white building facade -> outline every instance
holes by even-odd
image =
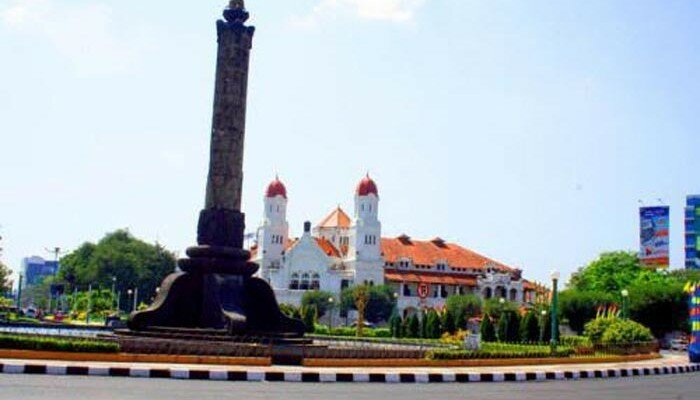
[[[267,188],[264,199],[264,218],[256,234],[256,244],[251,247],[252,260],[260,265],[258,276],[270,282],[279,302],[299,306],[304,292],[311,290],[330,291],[338,300],[343,289],[358,284],[376,285],[387,284],[394,288],[399,311],[406,315],[428,308],[443,308],[448,295],[473,293],[485,298],[500,297],[520,303],[527,303],[533,301],[535,286],[522,278],[520,270],[509,267],[455,244],[446,242],[439,238],[428,241],[415,241],[405,235],[395,238],[381,238],[382,227],[379,218],[379,198],[377,185],[368,175],[361,180],[355,190],[353,218],[349,216],[339,206],[313,228],[307,221],[301,238],[291,239],[286,215],[288,199],[285,185],[277,177]]]

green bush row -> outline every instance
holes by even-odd
[[[439,360],[483,359],[500,359],[523,358],[571,357],[575,353],[572,347],[558,347],[553,353],[549,347],[545,349],[539,348],[545,346],[524,346],[527,347],[534,347],[530,349],[512,350],[491,350],[484,348],[477,351],[463,350],[439,349],[429,351],[426,356],[428,359]]]
[[[5,349],[30,350],[55,351],[93,353],[116,353],[120,351],[119,345],[114,342],[85,339],[77,339],[60,338],[45,336],[28,336],[20,335],[0,334],[0,348]]]
[[[357,329],[354,327],[335,327],[331,329],[326,325],[317,325],[315,327],[314,333],[320,335],[327,335],[345,337],[354,337],[357,333]],[[370,338],[388,338],[392,337],[391,332],[388,328],[365,328],[363,331],[363,336]]]

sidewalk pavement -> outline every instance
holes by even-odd
[[[700,371],[700,364],[690,364],[686,355],[666,354],[660,359],[623,363],[579,364],[495,367],[429,367],[393,368],[379,367],[357,368],[332,368],[289,366],[234,366],[186,364],[126,363],[100,362],[77,362],[38,360],[0,359],[1,373],[14,373],[60,375],[116,376],[124,377],[253,381],[324,382],[380,382],[384,383],[475,382],[526,381],[624,377],[695,372]]]

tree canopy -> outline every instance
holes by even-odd
[[[636,254],[630,252],[619,251],[615,252],[609,252],[601,254],[598,258],[576,272],[572,276],[567,287],[583,291],[595,291],[605,293],[617,293],[621,290],[626,288],[641,275],[653,274],[655,272],[643,269]]]
[[[12,285],[13,283],[10,278],[11,278],[12,270],[3,263],[0,258],[0,297],[8,292],[12,291]],[[0,235],[0,257],[2,257],[3,250],[2,245],[2,238]]]
[[[659,337],[670,330],[687,330],[688,311],[686,295],[682,289],[687,281],[700,281],[700,272],[683,270],[671,271],[658,271],[642,266],[636,254],[629,252],[619,251],[600,254],[598,258],[573,274],[566,290],[562,291],[560,298],[561,314],[573,329],[581,333],[586,323],[595,318],[598,307],[615,304],[621,309],[623,301],[621,291],[625,288],[629,294],[628,301],[629,317],[649,327],[655,336]]]
[[[387,285],[367,286],[368,298],[365,311],[365,316],[366,320],[374,323],[382,321],[388,321],[396,305],[396,301],[392,287]],[[345,315],[348,309],[356,309],[355,305],[354,294],[355,287],[344,288],[341,294],[341,315]]]
[[[311,290],[313,291],[306,291],[303,295],[301,301],[302,308],[305,308],[311,306],[315,307],[317,313],[317,317],[320,318],[324,316],[331,305],[331,298],[333,298],[333,294],[329,292],[325,291]]]
[[[166,275],[174,272],[176,264],[175,255],[158,244],[152,245],[134,237],[126,230],[118,230],[108,234],[96,244],[87,242],[60,259],[61,267],[58,274],[59,280],[67,282],[73,289],[86,290],[89,284],[96,288],[111,288],[114,282],[116,291],[121,291],[124,300],[128,289],[138,289],[140,299],[149,299],[155,294],[155,290]]]
[[[1,260],[0,262],[0,295],[10,292],[12,289],[12,285],[11,276],[12,272],[10,268],[5,265]]]

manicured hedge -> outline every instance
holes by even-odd
[[[539,345],[523,345],[513,344],[491,343],[482,343],[481,349],[477,351],[448,349],[437,349],[429,351],[426,357],[429,359],[444,360],[467,359],[496,359],[519,358],[536,358],[559,357],[569,357],[574,354],[574,348],[567,346],[558,346],[553,354],[549,346]]]
[[[34,350],[93,353],[118,353],[120,349],[118,344],[114,342],[85,339],[59,338],[47,336],[31,336],[4,334],[0,334],[0,349]]]

